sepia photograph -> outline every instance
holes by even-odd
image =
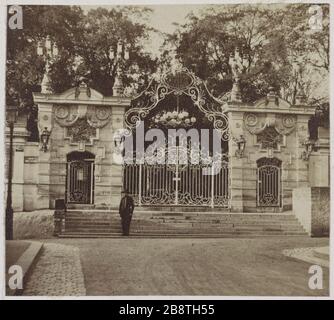
[[[77,1],[59,3],[48,1],[43,4],[2,4],[6,14],[1,71],[4,79],[1,114],[3,171],[2,232],[3,299],[38,299],[45,297],[53,299],[137,297],[152,299],[159,297],[246,298],[285,297],[330,298],[330,69],[330,2],[204,1],[195,3],[151,1],[147,3],[112,1],[100,3]],[[214,307],[208,303],[199,309],[165,308],[163,314],[214,314]],[[118,315],[144,315],[149,318],[161,311],[124,304]]]

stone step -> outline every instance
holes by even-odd
[[[186,230],[199,231],[204,230],[212,232],[224,230],[270,230],[274,231],[277,230],[296,231],[303,230],[300,226],[296,225],[292,226],[254,226],[242,225],[230,226],[222,225],[214,227],[200,227],[196,225],[189,226],[180,228],[170,225],[157,225],[147,226],[135,225],[131,224],[131,230],[139,230],[143,231],[150,230],[172,230],[182,232],[182,230]],[[88,230],[95,229],[102,229],[107,230],[120,229],[122,225],[118,224],[117,225],[107,226],[101,226],[91,225],[87,226],[79,225],[65,225],[65,230],[72,229],[84,229]]]
[[[259,214],[244,214],[246,215],[238,214],[213,214],[215,215],[207,214],[198,214],[162,215],[156,214],[154,213],[150,214],[146,213],[145,215],[138,215],[134,214],[133,217],[135,219],[144,219],[167,220],[184,220],[182,219],[191,220],[215,220],[238,219],[249,220],[262,218],[260,219],[288,220],[295,219],[297,218],[293,215],[278,214],[274,215],[265,214],[267,215]],[[106,219],[119,218],[119,214],[103,213],[89,213],[91,214],[83,213],[67,213],[65,218],[78,219]]]
[[[283,226],[239,226],[241,225],[235,226],[222,226],[214,228],[209,228],[199,227],[195,225],[187,227],[180,228],[176,228],[173,226],[163,226],[159,225],[153,226],[139,226],[131,225],[131,230],[143,230],[141,231],[150,230],[172,230],[176,231],[189,230],[206,230],[212,232],[223,230],[278,230],[297,231],[302,230],[300,226],[291,226],[287,227]],[[87,226],[77,225],[65,225],[65,230],[71,229],[75,230],[76,229],[84,229],[89,230],[93,229],[108,230],[120,229],[121,227],[120,225],[104,226],[97,226],[91,225]]]
[[[300,229],[300,224],[295,223],[287,224],[269,224],[271,223],[263,224],[259,223],[255,224],[239,223],[229,223],[209,224],[187,223],[183,224],[179,223],[178,224],[172,223],[145,223],[141,221],[133,222],[132,221],[131,226],[137,228],[148,228],[152,227],[169,228],[179,229],[186,228],[212,229],[227,228],[251,228],[255,229],[260,228],[268,228],[275,229],[279,228],[292,229]],[[84,223],[66,222],[65,225],[67,227],[75,227],[88,228],[92,227],[101,228],[112,228],[120,226],[122,222],[118,221],[117,222],[100,224],[92,222],[90,223]]]
[[[227,216],[234,217],[280,217],[284,220],[284,217],[294,217],[294,215],[291,211],[282,213],[234,213],[218,211],[206,212],[189,212],[179,211],[175,212],[163,211],[160,212],[156,211],[149,211],[137,212],[135,209],[134,216],[143,217],[149,216],[156,217],[165,217],[170,218],[177,217],[181,217],[181,218],[185,216],[190,217],[214,217],[214,218],[218,216],[227,217]],[[92,216],[96,217],[115,216],[119,216],[118,211],[98,210],[69,210],[66,212],[66,216],[86,216],[84,217]]]
[[[254,230],[250,231],[242,230],[223,230],[220,232],[211,232],[208,230],[184,230],[177,232],[174,230],[156,230],[131,230],[131,234],[138,235],[152,234],[157,235],[167,235],[172,234],[187,235],[191,235],[195,234],[200,235],[204,235],[208,234],[215,235],[230,234],[243,235],[241,234],[248,235],[270,235],[268,234],[277,235],[307,235],[302,231],[293,231],[279,230],[275,231],[271,230],[272,231],[264,230]],[[71,233],[75,234],[80,233],[93,234],[97,233],[97,234],[101,233],[105,234],[114,233],[121,233],[121,229],[115,230],[105,230],[93,229],[89,230],[81,229],[72,229],[64,231],[67,233]]]
[[[252,220],[248,221],[244,220],[222,220],[218,221],[196,220],[180,220],[176,221],[170,220],[149,220],[143,219],[141,220],[137,219],[133,219],[132,222],[133,225],[141,225],[145,226],[154,225],[173,225],[177,227],[196,225],[206,227],[213,226],[226,225],[230,226],[239,225],[248,225],[257,226],[261,225],[266,226],[283,226],[300,225],[297,220],[274,221],[268,220],[263,221],[261,220]],[[102,225],[100,226],[116,225],[121,223],[121,219],[96,220],[92,219],[87,220],[83,219],[66,219],[64,224],[73,225]]]
[[[266,237],[270,238],[271,237],[281,237],[282,235],[292,237],[297,237],[304,236],[304,234],[284,233],[275,234],[271,233],[251,234],[230,233],[212,234],[177,234],[179,233],[171,234],[154,234],[150,233],[132,234],[128,237],[124,237],[132,239],[141,238],[247,238]],[[124,238],[120,233],[72,233],[67,232],[58,236],[61,238]]]
[[[132,220],[148,221],[161,222],[181,222],[185,221],[185,222],[189,221],[200,222],[217,222],[217,223],[225,221],[274,221],[272,222],[298,221],[295,216],[283,217],[232,217],[228,216],[206,217],[190,217],[186,216],[180,217],[166,217],[168,216],[163,217],[145,216],[146,217],[133,216]],[[90,216],[87,217],[83,216],[66,216],[65,219],[67,220],[82,221],[94,221],[98,222],[111,221],[115,221],[120,220],[120,216],[108,216],[102,217],[96,216],[98,217]]]
[[[301,235],[306,235],[306,233],[296,218],[291,212],[283,213],[228,213],[215,211],[207,212],[191,212],[169,211],[164,210],[157,212],[150,211],[140,212],[136,212],[133,217],[130,230],[132,234],[137,236],[160,237],[171,237],[175,236],[188,237],[194,237],[198,236],[203,237],[250,236]],[[65,231],[64,235],[68,237],[75,235],[82,237],[86,235],[91,235],[100,237],[118,235],[121,233],[121,220],[117,210],[71,210],[67,212],[65,219]]]

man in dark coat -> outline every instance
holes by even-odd
[[[122,193],[122,198],[120,202],[119,211],[120,216],[122,221],[122,224],[123,236],[129,236],[129,233],[130,225],[134,209],[134,203],[133,198],[129,195],[127,190],[123,190]]]

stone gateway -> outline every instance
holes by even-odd
[[[83,208],[111,210],[118,208],[122,188],[128,189],[137,207],[179,207],[181,211],[186,207],[203,208],[204,212],[210,210],[235,213],[254,212],[278,213],[293,210],[293,194],[302,188],[323,187],[328,188],[329,134],[322,133],[322,141],[309,141],[308,122],[314,111],[314,107],[305,105],[301,98],[292,106],[270,90],[267,96],[253,104],[245,104],[240,101],[238,83],[233,86],[234,93],[228,101],[216,99],[207,89],[205,83],[182,66],[179,70],[162,75],[158,81],[152,82],[145,92],[134,98],[115,90],[115,95],[107,97],[83,84],[57,95],[46,91],[34,94],[34,100],[38,107],[38,124],[40,132],[49,133],[49,140],[40,143],[28,142],[24,118],[16,125],[14,135],[14,160],[13,191],[16,195],[13,203],[15,211],[28,211],[53,207],[56,199],[63,198],[68,206],[73,205]],[[124,156],[124,138],[117,135],[122,130],[135,141],[135,131],[140,120],[144,123],[144,135],[151,129],[159,129],[162,133],[169,129],[198,130],[206,129],[220,133],[220,170],[212,174],[202,175],[203,169],[210,171],[215,169],[212,163],[203,158],[213,159],[214,155],[212,136],[208,138],[208,151],[197,164],[181,161],[182,155],[192,154],[197,146],[193,143],[166,145],[167,150],[174,149],[176,162],[169,164],[153,164],[144,157],[144,161],[137,161],[141,155],[132,152],[135,162],[128,165]],[[115,161],[115,155],[121,157],[123,162]],[[315,163],[320,174],[314,174]],[[145,151],[151,146],[144,142]]]

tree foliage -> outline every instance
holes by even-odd
[[[32,97],[32,92],[40,91],[40,84],[45,70],[45,62],[43,58],[37,55],[37,46],[39,41],[44,41],[48,35],[56,44],[59,50],[58,56],[52,61],[50,75],[53,92],[59,93],[77,84],[79,78],[85,77],[92,87],[106,95],[111,95],[116,72],[112,67],[113,63],[108,54],[110,48],[115,48],[119,39],[128,44],[130,52],[130,59],[123,66],[125,84],[129,86],[134,83],[142,85],[146,82],[150,73],[154,72],[157,62],[147,53],[143,51],[142,40],[148,37],[148,32],[152,30],[145,24],[145,17],[151,10],[141,7],[115,7],[109,10],[101,8],[85,12],[78,6],[23,6],[23,13],[24,25],[23,29],[8,30],[7,35],[6,103],[19,106],[21,111],[28,113],[29,129],[32,133],[32,139],[38,139],[38,134],[36,124],[36,111]]]
[[[225,94],[231,90],[232,84],[231,70],[228,61],[236,47],[241,51],[243,67],[241,81],[242,97],[245,102],[252,102],[267,94],[269,87],[273,87],[289,102],[294,103],[298,90],[303,89],[310,102],[315,95],[313,90],[318,81],[314,76],[316,72],[321,79],[323,73],[328,72],[329,60],[329,5],[322,5],[322,30],[315,31],[310,29],[309,21],[312,14],[308,11],[310,6],[302,4],[281,5],[232,5],[214,6],[198,15],[191,15],[186,23],[180,26],[175,33],[167,37],[165,45],[173,43],[176,56],[182,63],[203,79],[207,81],[216,94],[220,96]],[[162,56],[166,55],[166,50]]]

